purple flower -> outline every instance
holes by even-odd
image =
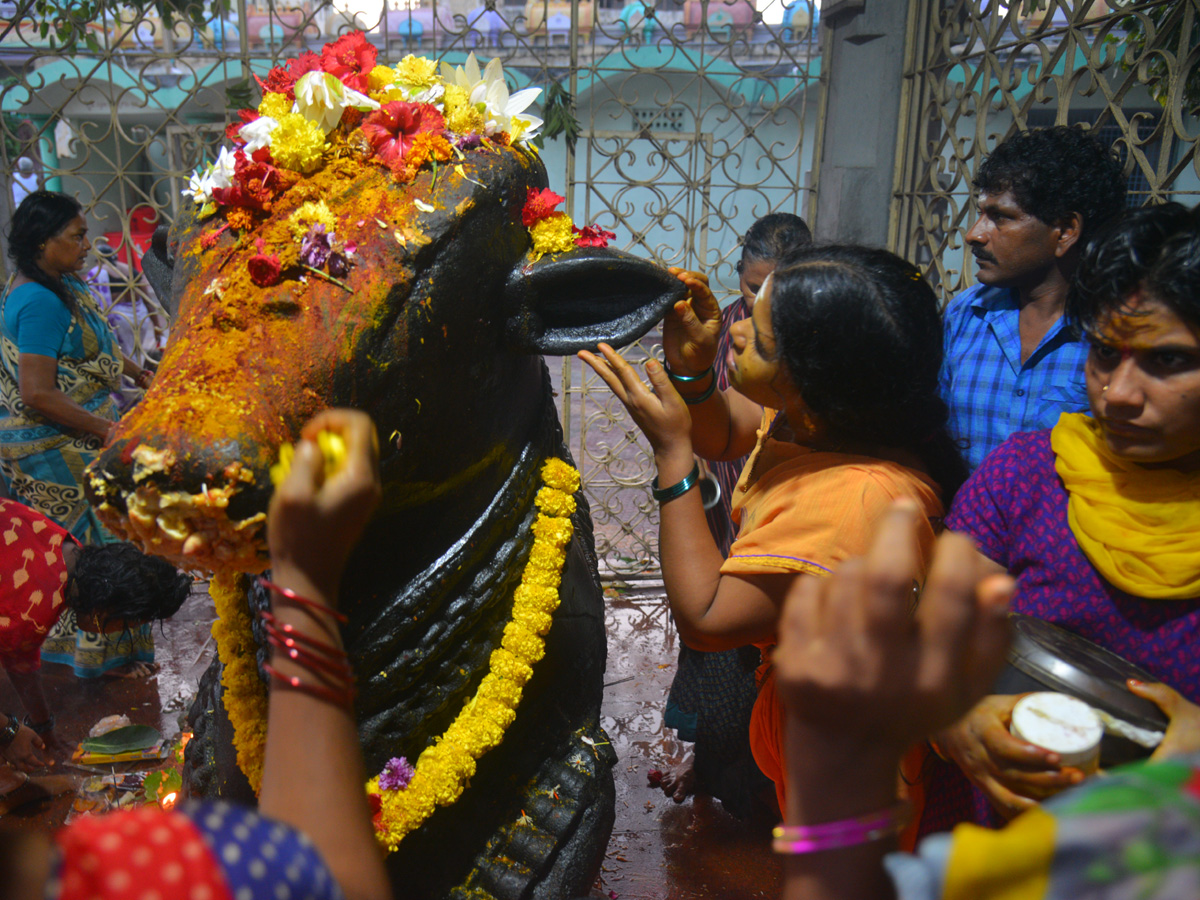
[[[482,139],[478,133],[470,133],[459,138],[454,142],[457,149],[465,151],[475,149],[482,145]]]
[[[349,261],[346,255],[342,253],[334,251],[329,255],[328,262],[328,271],[330,275],[336,278],[343,278],[349,273],[350,265]]]
[[[300,258],[302,263],[316,269],[323,268],[331,252],[331,236],[326,234],[325,226],[319,223],[313,223],[301,241]]]
[[[405,757],[389,759],[379,777],[379,786],[385,790],[401,790],[407,787],[415,772],[414,767],[410,765]]]

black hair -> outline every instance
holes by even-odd
[[[1056,225],[1074,212],[1082,216],[1081,248],[1104,222],[1116,216],[1125,208],[1126,182],[1119,159],[1111,148],[1105,148],[1090,131],[1077,125],[1035,129],[1018,133],[1002,143],[981,163],[973,182],[977,190],[991,194],[1011,191],[1021,209],[1049,225]]]
[[[58,235],[78,216],[82,214],[82,206],[74,197],[58,192],[40,190],[27,194],[15,211],[7,237],[9,258],[21,274],[52,291],[74,315],[78,305],[69,287],[60,280],[46,273],[37,263],[37,259],[46,241]]]
[[[757,220],[747,231],[742,240],[742,255],[737,267],[739,275],[746,261],[777,261],[791,252],[812,244],[812,232],[801,217],[787,213],[771,213]]]
[[[1200,331],[1200,205],[1190,210],[1176,201],[1131,211],[1104,230],[1086,248],[1067,300],[1066,313],[1069,321],[1084,333],[1093,333],[1103,318],[1123,307],[1133,293],[1140,289],[1169,308],[1192,328]]]
[[[66,594],[68,605],[80,615],[94,614],[100,621],[117,620],[139,623],[168,618],[176,613],[190,592],[192,580],[163,559],[146,555],[129,543],[111,543],[100,545],[84,545],[78,552]]]
[[[937,296],[916,267],[885,250],[849,245],[817,245],[790,255],[778,264],[772,277],[771,310],[777,355],[807,405],[839,437],[909,450],[918,456],[941,489],[946,509],[969,472],[946,428],[948,409],[939,395],[939,375],[943,354],[943,332]]]

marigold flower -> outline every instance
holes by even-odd
[[[412,88],[427,88],[436,85],[440,80],[437,74],[437,62],[410,54],[404,57],[395,67],[395,82],[404,84]]]
[[[418,169],[431,161],[446,162],[452,158],[453,150],[450,144],[441,133],[426,132],[416,135],[413,140],[412,145],[405,159],[406,164],[413,169]]]
[[[324,200],[304,201],[288,218],[288,224],[294,239],[299,240],[307,233],[312,225],[318,223],[324,225],[327,233],[332,233],[336,230],[337,221],[333,213]]]
[[[508,650],[500,648],[492,652],[490,659],[490,667],[492,672],[517,684],[522,686],[527,683],[532,674],[530,666],[523,661],[518,659]]]
[[[277,165],[283,168],[306,174],[310,173],[319,167],[325,147],[325,134],[317,123],[311,122],[299,114],[289,113],[280,118],[278,127],[271,134],[271,149]]]
[[[543,464],[541,471],[541,479],[546,486],[572,494],[579,490],[581,483],[581,477],[578,471],[564,460],[557,458],[549,458]]]
[[[513,608],[512,621],[519,623],[532,633],[544,637],[549,631],[553,622],[553,618],[551,614],[543,610],[526,606]]]
[[[535,504],[541,512],[549,516],[564,517],[573,515],[576,510],[576,501],[573,495],[550,487],[543,487],[538,492],[535,499]]]
[[[274,92],[265,92],[258,107],[258,112],[261,116],[279,120],[282,116],[293,112],[293,99],[286,94]]]
[[[532,529],[536,538],[552,542],[559,547],[565,547],[572,537],[572,526],[570,521],[561,518],[539,515],[535,520]]]
[[[385,65],[376,65],[371,71],[368,76],[368,88],[371,93],[380,91],[394,83],[396,79],[396,74],[393,69]]]
[[[515,710],[519,704],[523,691],[521,686],[511,681],[489,672],[482,681],[477,692],[477,698],[493,700]]]
[[[377,50],[366,38],[362,32],[357,31],[346,34],[324,47],[321,56],[321,68],[336,77],[345,84],[360,92],[369,91],[369,76],[376,64]]]
[[[571,218],[564,213],[560,213],[554,216],[540,220],[529,229],[532,240],[531,255],[533,261],[537,261],[545,254],[561,253],[573,250],[576,246]]]
[[[512,652],[514,656],[530,664],[536,663],[544,657],[545,651],[544,641],[537,635],[532,633],[521,624],[516,622],[508,622],[503,633],[502,646]]]
[[[564,197],[547,188],[541,190],[530,188],[522,212],[522,221],[526,228],[531,228],[537,223],[550,217],[563,214],[555,210],[557,206],[565,201]]]
[[[469,95],[467,89],[455,84],[446,84],[443,96],[443,107],[448,129],[459,135],[474,135],[478,141],[478,134],[484,130],[485,120],[481,111],[469,101]]]
[[[247,231],[252,229],[255,225],[253,214],[249,209],[242,207],[237,207],[229,210],[226,216],[226,220],[230,228],[240,231]]]
[[[530,609],[552,612],[557,608],[559,601],[559,595],[556,587],[527,583],[522,583],[514,593],[514,604],[528,605]]]
[[[445,128],[445,120],[438,110],[430,105],[395,101],[383,105],[380,109],[369,114],[361,126],[361,131],[370,143],[377,159],[393,169],[402,166],[416,136],[423,133],[441,133]]]

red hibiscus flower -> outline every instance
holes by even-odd
[[[566,199],[547,188],[540,190],[530,188],[522,212],[522,221],[526,228],[530,228],[538,222],[555,214],[558,205]]]
[[[286,94],[288,98],[294,100],[294,85],[300,77],[310,71],[318,71],[322,69],[322,60],[320,56],[309,51],[304,51],[296,58],[289,61],[286,68],[280,67],[275,67],[271,69],[265,82],[255,76],[264,92],[268,91]]]
[[[325,46],[320,60],[323,70],[334,75],[347,85],[363,93],[369,90],[368,77],[376,64],[377,49],[368,42],[362,32],[352,32]]]
[[[609,231],[597,225],[587,225],[582,229],[576,228],[572,229],[576,235],[576,245],[580,247],[607,247],[609,242],[616,237],[615,233]]]
[[[431,105],[392,100],[367,116],[361,127],[361,131],[371,144],[376,158],[394,170],[403,167],[404,159],[417,135],[423,133],[442,133],[445,129],[445,121],[441,113]]]

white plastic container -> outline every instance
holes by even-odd
[[[1087,703],[1065,694],[1050,692],[1040,692],[1024,696],[1014,707],[1010,728],[1012,735],[1060,755],[1062,766],[1077,767],[1090,775],[1098,766],[1100,743],[1104,733],[1103,723]]]

